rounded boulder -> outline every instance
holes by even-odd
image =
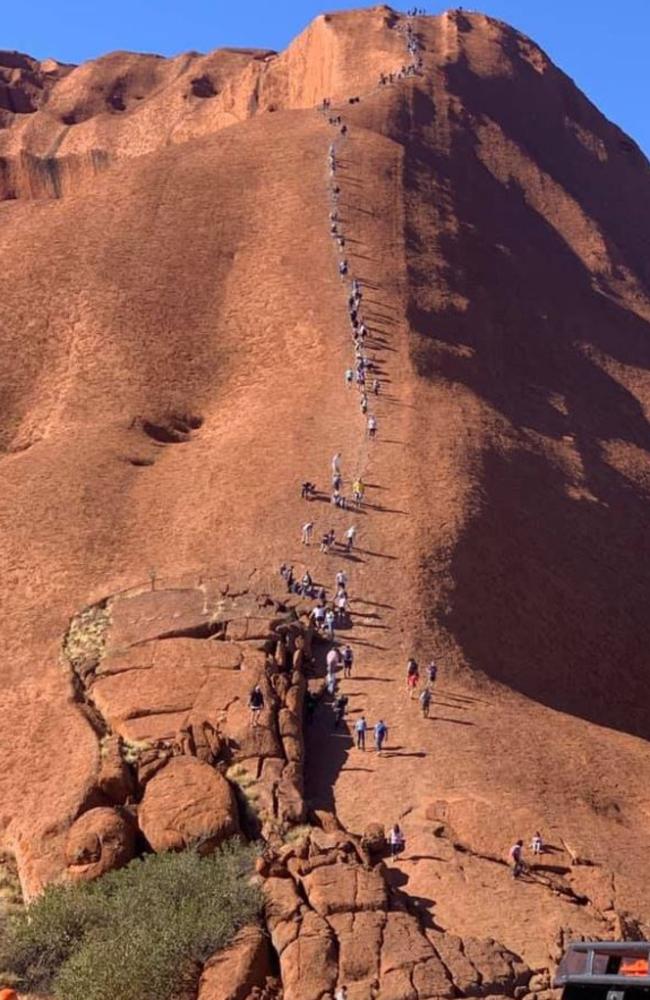
[[[228,781],[208,764],[191,757],[177,757],[172,759],[148,782],[138,814],[140,828],[154,851],[180,850],[196,844],[202,853],[207,853],[239,831],[239,821],[234,791]]]
[[[73,880],[90,880],[128,863],[135,856],[135,832],[131,823],[115,809],[108,807],[98,807],[90,810],[80,816],[71,826],[66,840],[65,855],[68,873]]]

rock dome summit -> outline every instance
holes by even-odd
[[[1,706],[0,843],[29,903],[51,882],[94,879],[142,854],[197,845],[206,854],[237,834],[265,845],[257,870],[265,905],[262,928],[248,928],[203,971],[200,1000],[256,995],[319,1000],[345,985],[350,1000],[490,996],[550,1000],[554,967],[571,939],[648,938],[650,795],[648,659],[650,571],[650,166],[636,143],[605,117],[533,41],[500,21],[458,8],[430,17],[379,7],[318,16],[283,52],[229,48],[168,58],[117,51],[77,67],[0,51],[0,380]],[[354,665],[326,688],[327,653],[349,643]],[[326,605],[345,592],[330,633],[313,622],[321,587]],[[418,705],[429,661],[438,666],[427,718]],[[507,851],[524,839],[525,873],[513,879]],[[391,860],[383,837],[398,822],[406,847]],[[389,730],[381,753],[373,750],[373,727],[382,719]],[[408,658],[420,663],[420,686],[407,691]],[[264,705],[254,718],[248,696],[258,683]],[[357,747],[356,722],[367,721],[366,751]],[[545,851],[537,857],[528,845],[539,830]],[[332,698],[348,698],[336,726]]]

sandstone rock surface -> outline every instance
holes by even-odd
[[[233,791],[227,780],[209,765],[188,757],[179,757],[169,761],[147,784],[139,813],[140,828],[154,851],[177,850],[196,844],[202,852],[212,850],[239,830],[237,807]]]

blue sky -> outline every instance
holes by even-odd
[[[116,49],[156,52],[167,55],[189,50],[206,51],[224,45],[282,49],[313,17],[324,10],[344,9],[357,4],[334,1],[322,7],[310,0],[251,0],[226,4],[219,0],[117,0],[105,4],[94,0],[31,0],[30,4],[7,3],[2,15],[1,48],[21,50],[40,58],[51,56],[67,62],[79,62]],[[609,118],[621,126],[650,154],[650,56],[650,0],[481,0],[472,0],[463,5],[505,20],[532,37]],[[427,13],[440,13],[447,5],[426,5]],[[409,6],[409,2],[395,6],[397,10]]]

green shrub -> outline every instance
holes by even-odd
[[[181,989],[195,985],[202,965],[211,954],[226,945],[239,928],[254,918],[259,908],[259,892],[251,883],[252,851],[235,841],[207,859],[192,851],[148,856],[91,883],[51,887],[24,914],[9,919],[0,949],[0,966],[17,975],[24,989],[53,993],[62,1000],[155,1000],[168,1000]]]

